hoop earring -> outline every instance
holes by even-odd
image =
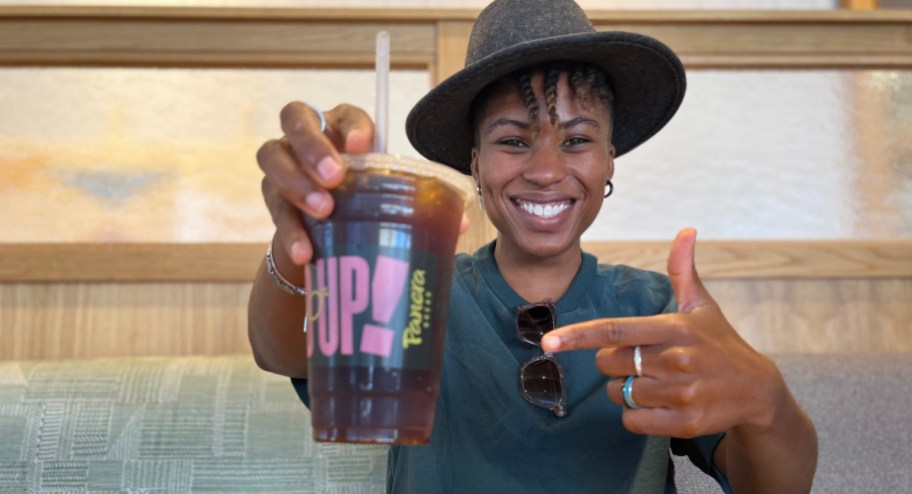
[[[476,191],[479,197],[479,207],[483,212],[484,210],[484,206],[481,188],[479,184],[476,187]]]
[[[606,183],[606,192],[603,198],[607,198],[612,195],[613,191],[613,183],[609,179]]]

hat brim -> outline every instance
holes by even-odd
[[[671,118],[680,106],[686,87],[685,73],[681,62],[671,49],[656,39],[634,33],[607,31],[560,36],[518,44],[483,58],[443,81],[418,102],[407,117],[406,132],[414,148],[427,159],[448,165],[466,174],[470,173],[471,148],[474,144],[473,124],[470,120],[470,108],[473,100],[485,87],[500,78],[522,68],[553,61],[581,61],[601,67],[607,75],[614,95],[613,143],[619,156],[637,147],[659,131]]]

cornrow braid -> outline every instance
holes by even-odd
[[[591,91],[593,88],[597,93],[599,100],[608,110],[612,125],[614,125],[614,97],[609,84],[603,71],[593,66],[589,66],[586,71],[587,85]]]
[[[614,107],[613,94],[604,72],[599,68],[591,64],[580,62],[554,62],[539,66],[528,67],[514,75],[517,82],[524,105],[528,110],[530,121],[533,127],[533,134],[537,137],[538,129],[538,116],[540,109],[537,98],[531,86],[531,74],[537,70],[544,72],[543,90],[550,122],[554,126],[559,125],[559,117],[556,106],[557,100],[557,87],[561,74],[567,73],[569,86],[583,107],[588,110],[596,103],[595,98],[606,108],[610,117],[612,126],[614,122]]]
[[[518,80],[519,89],[523,104],[527,108],[529,119],[533,126],[533,136],[537,138],[538,132],[538,128],[535,123],[538,121],[539,107],[538,101],[531,83],[531,71],[524,71],[518,75],[517,82]]]
[[[559,117],[556,106],[557,100],[557,85],[563,72],[568,74],[568,85],[583,108],[589,110],[598,102],[607,110],[612,129],[614,125],[614,99],[610,84],[603,70],[589,63],[563,61],[528,67],[518,71],[484,88],[472,103],[470,110],[470,120],[476,124],[475,134],[476,144],[478,140],[478,130],[476,118],[480,109],[485,103],[492,92],[503,82],[514,85],[519,92],[523,105],[527,109],[533,138],[537,138],[539,133],[538,117],[541,109],[531,82],[533,73],[540,71],[545,74],[543,87],[550,123],[556,127],[559,123]]]
[[[586,67],[577,64],[570,73],[568,78],[570,87],[572,88],[577,98],[580,102],[584,109],[590,109],[592,87],[590,79],[587,77],[588,71]]]
[[[554,64],[547,65],[543,85],[545,99],[551,125],[556,127],[559,121],[559,117],[557,111],[557,87],[561,74],[567,70],[560,64]]]

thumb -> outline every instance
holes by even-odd
[[[685,228],[678,233],[672,244],[667,261],[667,270],[671,285],[678,301],[679,312],[689,313],[698,308],[713,303],[712,298],[704,287],[695,267],[694,257],[697,231],[692,228]]]

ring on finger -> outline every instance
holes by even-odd
[[[634,347],[633,359],[635,370],[635,374],[638,378],[643,376],[642,363],[642,356],[641,347],[638,345]]]
[[[308,103],[304,103],[315,112],[319,119],[320,123],[321,132],[324,132],[326,130],[327,124],[324,114],[321,110],[314,106]]]
[[[633,382],[636,376],[628,376],[622,388],[622,392],[624,400],[628,408],[635,410],[641,408],[636,402],[633,398],[632,394],[633,390]]]

